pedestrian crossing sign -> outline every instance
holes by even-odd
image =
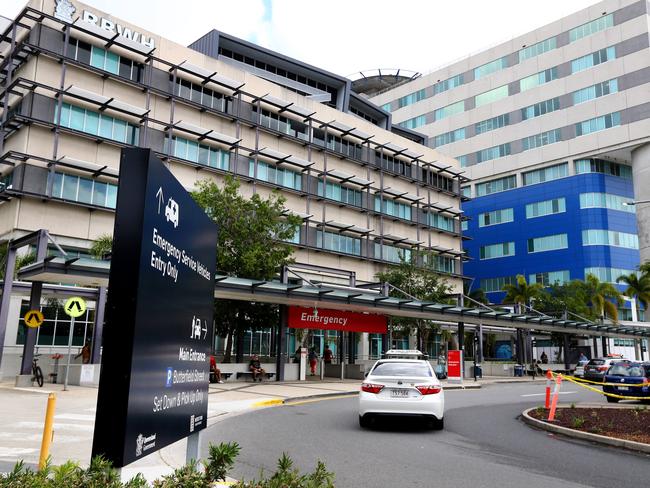
[[[65,313],[69,316],[75,318],[80,316],[84,314],[86,310],[86,303],[84,299],[80,297],[70,297],[66,302],[64,308]]]
[[[25,314],[24,319],[25,324],[29,327],[36,328],[40,326],[44,322],[44,317],[41,311],[34,309],[35,310],[30,310]]]

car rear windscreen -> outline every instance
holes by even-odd
[[[601,365],[605,364],[605,360],[601,359],[593,359],[589,361],[588,365]]]
[[[424,363],[409,363],[387,362],[378,364],[371,372],[372,375],[387,376],[399,376],[404,377],[408,376],[423,377],[431,377],[432,373],[430,367]]]
[[[625,376],[637,376],[641,377],[645,376],[643,367],[639,365],[621,364],[617,364],[609,368],[608,375]]]

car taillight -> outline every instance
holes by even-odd
[[[607,371],[608,367],[606,366],[600,366],[596,369],[598,369],[598,371]]]
[[[362,391],[375,394],[379,393],[384,387],[384,385],[367,383],[362,383],[361,388]]]
[[[439,393],[442,389],[441,386],[437,385],[419,385],[421,386],[416,386],[416,389],[423,395],[435,394]]]

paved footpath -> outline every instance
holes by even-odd
[[[46,406],[49,392],[55,392],[57,399],[54,427],[54,438],[51,449],[53,464],[60,464],[70,459],[76,460],[83,465],[89,464],[98,389],[72,386],[65,392],[60,384],[45,384],[43,388],[16,388],[11,382],[0,383],[0,472],[8,472],[17,461],[22,459],[27,465],[35,467],[38,462]],[[272,382],[256,383],[231,382],[210,385],[208,408],[208,428],[221,420],[253,409],[273,406],[292,400],[354,394],[359,391],[360,380],[332,380],[326,379],[301,382]],[[127,479],[140,471],[150,480],[168,473],[185,462],[186,441],[179,441],[123,469],[123,479]],[[486,378],[475,383],[472,379],[465,382],[463,387],[474,388],[497,382],[530,382],[532,379],[496,378]],[[457,385],[443,383],[446,389],[463,388]]]

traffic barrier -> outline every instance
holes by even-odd
[[[609,397],[625,400],[645,401],[650,400],[650,396],[627,396],[606,392],[591,386],[588,384],[594,384],[600,386],[616,386],[621,387],[621,383],[612,383],[596,382],[577,378],[569,376],[565,376],[564,379],[584,388],[603,395]],[[623,386],[630,387],[648,387],[650,385],[642,383],[638,384],[627,384],[626,382]],[[550,373],[554,376],[562,376],[552,373]]]
[[[557,406],[558,400],[562,379],[562,374],[558,374],[556,380],[556,382],[553,394],[553,397],[549,414],[547,421],[554,421],[555,414]]]
[[[546,375],[546,381],[545,402],[545,407],[547,411],[550,407],[551,387],[551,386],[553,379],[553,375],[551,371],[552,370],[547,370]]]

